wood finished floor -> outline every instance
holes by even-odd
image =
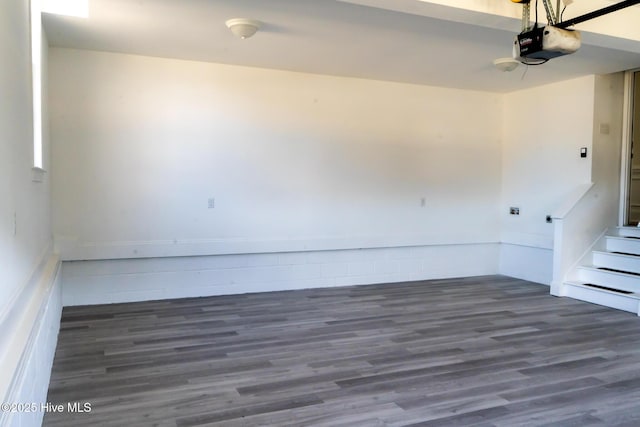
[[[350,426],[592,426],[640,426],[640,320],[635,315],[574,300],[550,297],[547,287],[500,276],[392,284],[65,308],[48,397],[52,403],[91,402],[90,414],[47,413],[44,426]]]

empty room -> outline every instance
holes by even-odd
[[[640,426],[640,157],[633,154],[640,132],[640,1],[580,0],[2,0],[0,18],[0,426],[587,426]]]

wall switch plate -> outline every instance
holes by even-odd
[[[211,209],[215,208],[215,199],[213,198],[209,198],[208,201],[208,208]]]
[[[582,158],[586,158],[587,156],[587,147],[582,147],[580,150],[580,157]]]
[[[512,215],[519,215],[520,211],[519,207],[510,207],[509,209],[509,213]]]

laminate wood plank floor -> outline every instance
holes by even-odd
[[[503,276],[482,277],[279,292],[65,308],[47,400],[54,404],[91,403],[91,413],[45,413],[44,426],[422,426],[636,426],[640,425],[640,319],[635,315],[587,303],[549,296],[547,287]]]

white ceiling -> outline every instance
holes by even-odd
[[[598,38],[596,43],[590,44],[587,36],[579,53],[555,59],[544,65],[526,69],[522,66],[512,73],[503,73],[493,69],[492,60],[499,57],[510,56],[513,37],[520,29],[518,19],[492,16],[493,21],[499,20],[498,25],[487,25],[485,14],[468,15],[466,23],[443,20],[421,14],[404,12],[334,0],[90,0],[90,19],[43,14],[44,27],[51,46],[97,50],[297,71],[469,89],[504,92],[584,75],[606,73],[640,67],[640,43],[620,43],[619,39]],[[225,26],[226,19],[238,17],[253,18],[265,23],[262,28],[252,39],[242,40],[235,38]],[[478,24],[468,23],[470,17],[478,15]]]

